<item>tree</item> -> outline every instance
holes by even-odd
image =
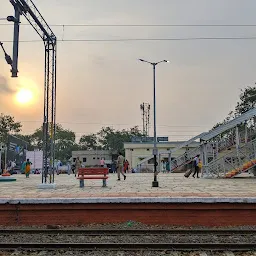
[[[74,132],[70,130],[66,129],[63,128],[60,124],[56,124],[55,143],[55,158],[62,161],[67,161],[72,155],[72,151],[74,150],[78,150],[78,146],[76,143],[76,137]],[[31,141],[32,145],[40,150],[44,149],[43,148],[43,127],[42,127],[38,129],[31,135]]]
[[[238,101],[234,110],[235,111],[231,111],[228,115],[223,121],[216,124],[212,129],[214,129],[228,122],[238,116],[248,111],[256,106],[256,87],[250,87],[250,86],[243,89],[242,89],[239,97],[239,101]],[[225,131],[223,134],[219,135],[220,140],[222,137],[233,136],[234,131],[230,130],[231,131]],[[248,123],[248,127],[250,128],[250,126]]]
[[[56,126],[55,145],[55,158],[62,161],[66,161],[70,159],[72,155],[72,151],[77,149],[78,147],[75,140],[76,140],[76,137],[74,132],[70,130],[66,129],[64,129],[61,125],[57,124]]]
[[[27,150],[32,151],[33,151],[35,147],[33,146],[32,141],[32,136],[30,135],[25,135],[21,134],[17,133],[19,134],[15,134],[15,138],[16,137],[28,143],[27,146]]]
[[[97,139],[97,135],[95,134],[91,134],[87,135],[83,135],[80,139],[79,142],[79,146],[81,150],[95,150],[100,147],[98,144]]]
[[[15,122],[14,117],[13,117],[9,115],[5,115],[2,113],[1,112],[0,119],[0,141],[7,143],[7,138],[9,133],[17,133],[21,131],[22,126],[20,122]]]
[[[237,105],[235,109],[235,114],[242,114],[255,107],[256,103],[256,87],[250,87],[250,86],[241,91],[240,97],[240,101],[236,103],[238,104]]]
[[[111,127],[104,127],[97,133],[99,144],[101,145],[103,150],[110,150],[111,146],[110,145],[110,139],[113,135],[115,132],[115,130]]]
[[[37,129],[36,130],[32,135],[31,133],[31,142],[34,147],[40,150],[44,149],[43,148],[43,127],[41,127]]]
[[[99,138],[98,140],[104,150],[109,150],[113,153],[117,153],[119,151],[123,152],[124,150],[124,142],[131,142],[133,136],[134,137],[143,137],[143,133],[141,132],[137,126],[134,127],[127,130],[124,129],[120,131],[114,129],[110,127],[103,127],[98,134],[97,134]]]

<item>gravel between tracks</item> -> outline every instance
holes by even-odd
[[[136,243],[137,242],[145,242],[156,241],[156,237],[159,242],[199,242],[236,242],[255,242],[256,238],[255,236],[227,236],[223,237],[211,235],[199,236],[178,236],[171,235],[163,236],[164,235],[149,237],[145,237],[143,241],[141,236],[131,236],[133,237],[125,236],[106,236],[103,238],[86,236],[68,235],[58,235],[57,237],[52,235],[44,235],[39,238],[38,234],[32,235],[26,234],[20,235],[16,234],[10,239],[16,242],[55,242],[100,242],[119,242],[119,241]],[[68,256],[136,256],[196,256],[205,255],[198,252],[182,252],[160,251],[148,251],[143,251],[66,251],[28,251],[0,252],[0,256],[61,256],[59,255]],[[115,229],[119,230],[136,229],[148,229],[149,231],[152,229],[168,229],[172,230],[179,229],[205,229],[205,227],[195,227],[165,226],[167,225],[159,226],[151,226],[131,221],[118,224],[106,224],[98,225],[100,224],[83,225],[75,227],[73,226],[66,226],[64,227],[56,225],[52,226],[45,226],[37,227],[39,226],[6,227],[0,226],[1,229],[26,229],[31,228],[40,229],[60,229],[60,234],[62,228],[69,229],[86,229],[93,230]],[[235,229],[248,230],[250,229],[255,230],[256,226],[245,226],[241,227],[214,227],[211,229]],[[256,252],[238,252],[233,254],[236,256],[256,256]],[[226,256],[229,254],[214,252],[207,252],[206,256]],[[1,243],[11,242],[6,235],[0,235]]]

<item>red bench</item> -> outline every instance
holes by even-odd
[[[87,179],[102,179],[103,183],[103,187],[106,187],[106,180],[108,179],[109,169],[107,168],[98,167],[94,167],[92,168],[79,168],[78,171],[77,179],[81,180],[80,181],[80,187],[84,187],[84,180]]]

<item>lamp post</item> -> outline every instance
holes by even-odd
[[[139,59],[139,61],[148,63],[149,64],[153,66],[153,99],[154,117],[154,146],[153,150],[154,162],[154,179],[152,183],[152,187],[158,187],[159,185],[157,179],[157,153],[158,155],[157,144],[156,127],[156,66],[161,63],[165,62],[167,63],[170,61],[164,60],[157,62],[150,62],[143,59]]]

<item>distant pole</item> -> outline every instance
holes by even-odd
[[[153,64],[153,104],[154,126],[154,147],[153,151],[154,159],[154,181],[152,183],[152,187],[158,187],[159,185],[157,179],[157,156],[158,152],[157,147],[157,143],[156,126],[156,65],[158,64],[154,63]]]
[[[7,156],[8,144],[5,149],[5,165],[4,166],[6,172],[7,170]]]
[[[142,114],[143,128],[143,135],[145,135],[145,105],[143,102],[140,106],[141,112],[142,110]]]
[[[148,138],[149,135],[149,131],[150,117],[150,104],[148,104],[147,109],[147,115],[146,128],[146,132]]]
[[[33,162],[34,166],[34,170],[36,167],[35,168],[36,165],[36,155],[35,157],[36,153],[34,148],[34,164]]]
[[[159,184],[157,180],[157,157],[158,153],[157,144],[156,125],[156,66],[161,63],[164,62],[170,62],[166,60],[164,60],[157,62],[149,62],[145,60],[141,59],[139,59],[140,61],[148,63],[152,65],[153,67],[153,98],[154,120],[154,146],[153,150],[154,162],[154,179],[152,183],[152,187],[159,187]]]

